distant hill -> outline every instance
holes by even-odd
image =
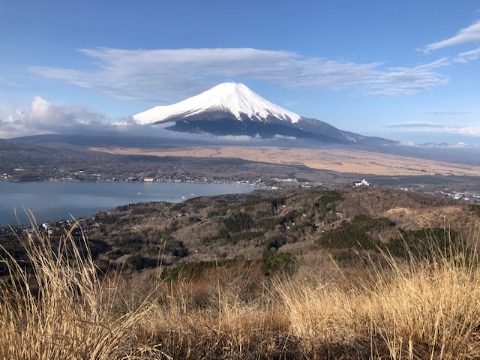
[[[100,265],[107,267],[124,263],[135,268],[177,265],[183,263],[203,261],[245,259],[259,260],[267,254],[284,253],[295,255],[327,251],[340,261],[359,261],[352,251],[377,253],[382,249],[400,257],[407,256],[404,247],[405,243],[420,252],[424,250],[425,242],[434,239],[443,247],[446,241],[473,241],[480,228],[480,205],[397,190],[373,188],[345,188],[327,189],[323,187],[314,188],[256,192],[245,194],[193,198],[178,204],[155,202],[124,205],[107,211],[100,212],[82,223],[82,229],[87,233],[90,240],[103,244]]]

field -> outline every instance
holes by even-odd
[[[458,164],[447,162],[406,157],[406,156],[391,155],[359,150],[331,149],[332,148],[318,149],[267,147],[220,146],[161,149],[127,148],[115,147],[106,148],[102,147],[91,147],[90,150],[125,155],[145,155],[163,157],[171,156],[209,158],[238,158],[251,161],[287,165],[302,165],[314,169],[327,170],[344,173],[368,174],[394,176],[401,175],[469,175],[478,176],[480,172],[480,166]]]

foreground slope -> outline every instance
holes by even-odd
[[[99,243],[90,243],[90,252],[85,249],[87,243],[77,228],[62,234],[62,239],[36,232],[21,237],[20,251],[12,249],[10,258],[1,247],[0,254],[7,260],[0,263],[0,357],[8,359],[94,358],[99,359],[355,359],[378,358],[435,359],[475,359],[480,357],[479,331],[480,315],[480,270],[474,246],[478,240],[478,228],[469,235],[462,231],[479,223],[480,206],[401,192],[376,190],[360,191],[318,189],[193,199],[183,204],[149,204],[129,205],[95,216],[98,223],[82,224],[89,237],[121,228],[136,234],[132,237],[119,235],[115,250],[118,257],[122,250],[143,252],[128,257],[124,267],[111,276],[102,276],[92,258],[102,258]],[[225,248],[208,262],[187,262],[188,249],[177,240],[181,230],[190,227],[189,238],[204,236],[201,241],[214,254],[219,244],[213,233],[208,234],[208,224],[223,227],[223,242],[238,243],[238,249],[257,242],[255,229],[261,225],[278,234],[265,233],[265,239],[252,258],[245,253],[229,260]],[[163,265],[164,257],[149,263],[145,258],[155,253],[183,259],[173,271],[147,270],[149,266]],[[311,236],[314,243],[295,249],[299,236]],[[405,241],[384,236],[398,225]],[[429,228],[451,222],[456,228]]]

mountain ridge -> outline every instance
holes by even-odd
[[[377,145],[396,144],[396,141],[375,137],[369,137],[351,132],[341,130],[323,121],[304,117],[276,105],[258,95],[243,84],[233,83],[223,83],[197,95],[175,104],[155,107],[133,116],[134,120],[141,125],[155,125],[167,123],[174,123],[166,129],[180,132],[197,133],[207,133],[219,136],[245,136],[265,138],[282,137],[296,139],[307,139],[328,144],[360,144]]]

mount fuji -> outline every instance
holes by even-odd
[[[176,131],[194,133],[207,133],[219,136],[231,135],[236,136],[245,135],[253,137],[268,138],[283,137],[312,140],[323,143],[334,144],[377,145],[392,144],[396,142],[385,139],[373,137],[368,137],[339,129],[323,121],[303,117],[270,102],[257,94],[241,83],[222,83],[202,93],[175,104],[164,106],[158,106],[133,116],[134,121],[142,125],[156,125],[164,123],[173,123],[166,129]]]

